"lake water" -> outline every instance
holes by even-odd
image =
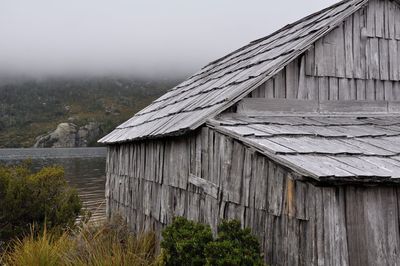
[[[105,216],[105,170],[106,148],[31,148],[27,149],[0,149],[0,163],[11,164],[17,163],[28,158],[32,160],[32,168],[39,169],[44,166],[60,165],[65,168],[65,176],[69,184],[76,188],[83,202],[84,207],[91,211],[93,220],[102,220]]]

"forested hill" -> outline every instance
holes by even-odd
[[[0,148],[9,147],[31,147],[35,142],[36,137],[54,130],[60,122],[72,122],[78,126],[82,126],[90,122],[100,122],[105,133],[110,131],[116,126],[129,118],[135,113],[146,106],[153,100],[178,83],[178,80],[166,80],[152,81],[135,79],[109,78],[88,78],[86,79],[56,79],[40,81],[30,81],[9,83],[0,86]]]

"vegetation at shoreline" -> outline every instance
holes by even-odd
[[[29,232],[33,225],[36,231],[42,231],[44,226],[49,229],[59,228],[60,230],[73,227],[76,219],[81,213],[82,204],[79,198],[77,191],[69,186],[64,177],[64,170],[60,167],[45,167],[34,173],[30,168],[29,162],[25,162],[21,164],[12,166],[0,165],[0,242],[7,241],[12,238],[19,237]]]
[[[0,132],[0,148],[32,147],[35,142],[36,137],[49,132],[55,130],[58,124],[64,122],[71,122],[81,127],[91,122],[97,122],[101,124],[103,132],[107,133],[147,105],[179,82],[178,80],[157,80],[151,81],[147,80],[120,78],[105,78],[59,79],[53,79],[34,81],[17,82],[0,85]]]

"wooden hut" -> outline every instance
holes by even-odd
[[[106,194],[108,215],[122,214],[134,230],[154,229],[158,232],[176,216],[184,216],[190,219],[210,224],[213,230],[222,218],[237,218],[246,227],[250,227],[260,240],[266,261],[271,265],[400,265],[400,116],[400,6],[398,1],[382,0],[346,0],[291,24],[264,38],[255,41],[211,63],[152,103],[101,140],[108,145]]]

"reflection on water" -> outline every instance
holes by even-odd
[[[105,218],[105,196],[104,192],[105,180],[105,163],[106,149],[102,148],[67,148],[65,149],[0,149],[0,162],[9,164],[13,164],[22,160],[30,158],[34,169],[39,169],[44,166],[59,165],[65,169],[65,176],[69,184],[73,186],[77,189],[85,208],[91,211],[93,215],[91,219],[96,220]]]

